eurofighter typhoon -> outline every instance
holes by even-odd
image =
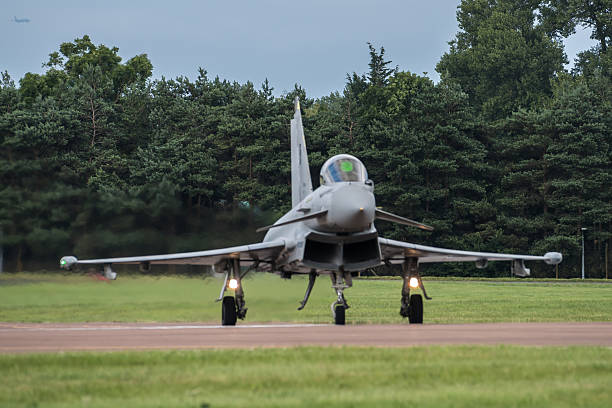
[[[299,99],[295,99],[295,114],[291,121],[291,165],[292,209],[273,224],[257,230],[266,232],[263,242],[226,248],[184,253],[86,260],[80,260],[73,256],[65,256],[59,261],[62,268],[69,269],[76,265],[101,265],[107,278],[115,279],[117,275],[111,268],[112,264],[141,264],[145,270],[154,264],[177,265],[212,265],[216,271],[223,271],[225,277],[218,300],[222,305],[222,325],[234,326],[238,318],[245,319],[247,311],[242,278],[251,271],[276,272],[286,279],[296,273],[309,275],[308,286],[298,311],[305,307],[317,277],[329,274],[336,296],[331,306],[334,323],[340,325],[345,324],[345,314],[349,307],[343,292],[352,286],[352,273],[383,265],[400,265],[403,282],[401,293],[400,314],[412,323],[423,323],[423,300],[420,293],[410,295],[410,289],[420,289],[424,297],[429,299],[419,273],[418,264],[440,262],[473,262],[481,269],[490,261],[510,261],[513,274],[521,277],[528,276],[531,271],[525,267],[524,261],[543,261],[551,266],[562,262],[562,254],[552,251],[542,256],[464,251],[426,246],[379,237],[374,220],[383,220],[431,231],[429,226],[376,208],[373,182],[369,178],[364,164],[357,158],[348,154],[335,155],[326,161],[320,170],[320,187],[313,191],[304,136]]]

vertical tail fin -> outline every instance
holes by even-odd
[[[302,201],[307,195],[313,191],[306,148],[300,108],[299,98],[295,97],[295,111],[293,119],[291,121],[291,171],[292,207],[294,207]]]

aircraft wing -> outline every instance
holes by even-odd
[[[467,262],[471,261],[476,262],[478,267],[485,267],[487,261],[543,261],[548,264],[554,265],[562,262],[562,254],[555,252],[549,252],[542,256],[497,253],[477,252],[457,250],[426,246],[383,238],[379,238],[382,260],[390,262],[403,260],[406,257],[419,257],[419,263],[454,262]]]
[[[80,260],[73,256],[66,256],[60,259],[60,266],[65,269],[69,269],[74,265],[90,265],[101,264],[105,265],[116,264],[137,264],[141,263],[175,265],[214,265],[226,259],[240,258],[241,264],[247,266],[258,261],[263,262],[271,262],[277,259],[278,257],[285,248],[285,240],[277,240],[268,242],[218,249],[192,252],[168,254],[127,257]]]

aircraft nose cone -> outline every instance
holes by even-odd
[[[346,232],[352,232],[361,231],[367,228],[373,222],[375,215],[375,200],[372,192],[359,185],[350,184],[345,186],[340,187],[332,193],[333,195],[330,208],[327,215],[327,222],[337,229]]]

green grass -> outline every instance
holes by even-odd
[[[82,275],[40,274],[2,274],[0,278],[0,322],[80,322],[103,321],[142,322],[219,322],[221,306],[213,301],[218,295],[222,281],[214,278],[148,277],[137,275],[125,275],[112,282],[98,281]],[[612,285],[603,283],[526,283],[522,281],[425,281],[426,287],[433,300],[425,302],[425,323],[507,322],[612,321]],[[298,322],[329,323],[331,319],[330,305],[335,296],[328,277],[323,276],[318,279],[307,308],[299,312],[295,310],[303,296],[307,281],[304,276],[283,280],[272,274],[254,274],[244,280],[248,310],[247,322]],[[373,280],[354,280],[354,286],[345,292],[351,308],[347,313],[347,323],[397,323],[403,321],[398,312],[401,286],[400,280]]]
[[[0,355],[0,407],[221,407],[225,406],[274,407],[300,406],[327,407],[417,406],[422,407],[608,407],[612,405],[612,348],[601,347],[435,346],[391,349],[350,347],[270,349]],[[0,321],[25,322],[141,321],[219,321],[220,306],[214,302],[221,284],[219,280],[208,278],[121,276],[119,280],[108,283],[80,275],[40,274],[0,275]],[[433,301],[426,302],[425,322],[446,323],[514,321],[611,321],[612,285],[571,283],[560,284],[488,281],[433,281],[425,281]],[[248,322],[281,321],[330,322],[329,305],[334,297],[329,280],[322,276],[317,283],[310,303],[302,313],[295,310],[306,286],[304,276],[284,281],[276,276],[260,274],[244,281],[249,309]],[[351,323],[399,323],[398,306],[401,280],[355,280],[354,287],[346,292],[351,308],[347,317]]]
[[[509,346],[449,347],[436,346],[393,349],[351,347],[233,350],[182,351],[0,355],[0,407],[195,407],[277,407],[298,406],[321,407],[377,407],[404,406],[427,407],[609,407],[612,402],[612,352],[611,348],[589,347],[546,348]]]

